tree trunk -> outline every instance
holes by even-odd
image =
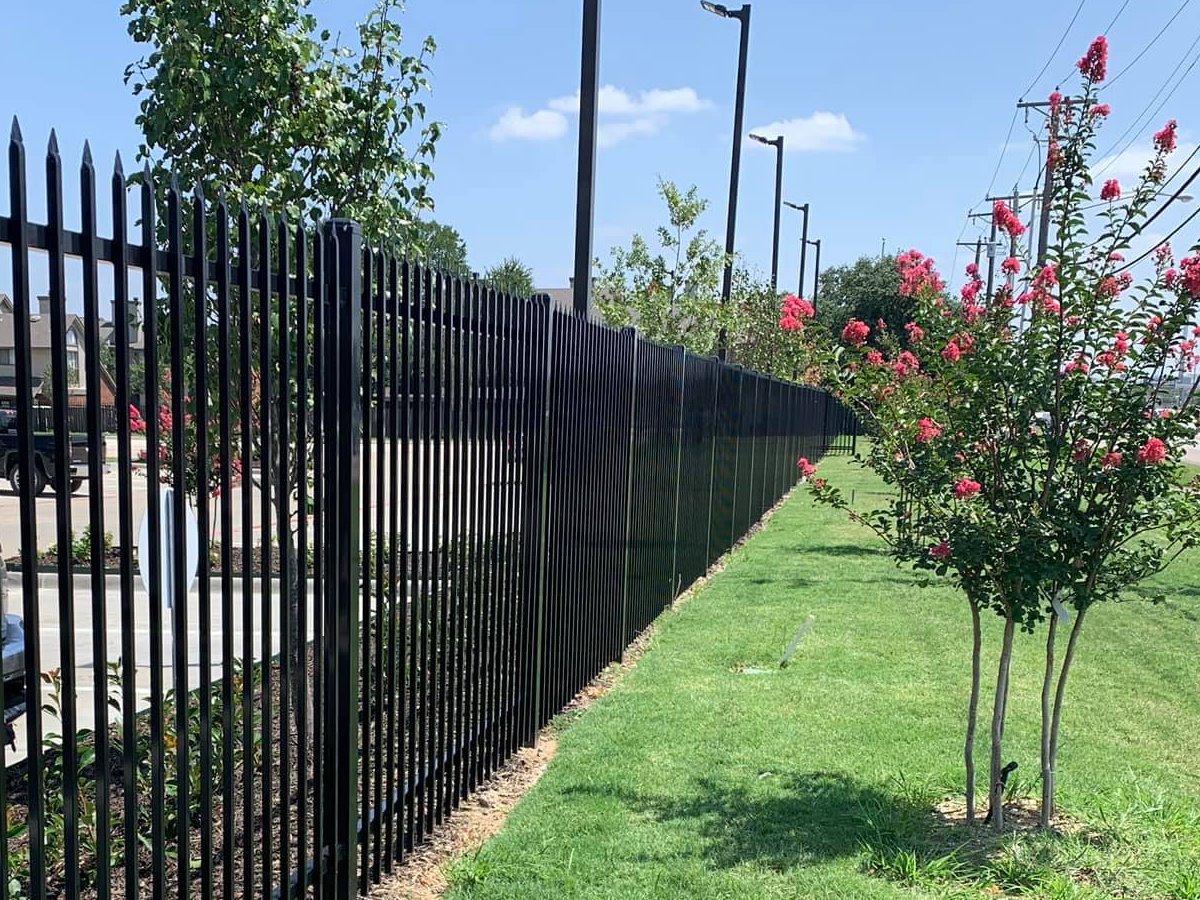
[[[1055,649],[1058,620],[1058,612],[1053,612],[1051,616],[1046,644],[1046,658],[1041,700],[1042,733],[1041,738],[1042,794],[1041,825],[1042,829],[1050,829],[1053,812],[1054,774],[1050,751],[1051,735],[1051,700],[1055,669]]]
[[[973,633],[972,676],[967,729],[964,751],[964,758],[966,773],[966,813],[968,825],[976,822],[976,774],[974,756],[974,748],[976,735],[981,678],[981,626],[979,605],[975,600],[970,599]]]
[[[992,720],[991,777],[989,794],[993,828],[998,831],[1003,828],[1003,798],[1004,790],[1001,778],[1001,773],[1003,766],[1003,737],[1009,681],[1009,674],[1015,627],[1015,622],[1010,613],[1006,618],[1002,650],[997,678],[996,691]]]
[[[1067,681],[1076,650],[1078,640],[1087,609],[1085,606],[1078,611],[1070,636],[1058,680],[1056,691],[1050,731],[1048,757],[1051,778],[1049,792],[1043,786],[1043,817],[1053,817],[1055,810],[1054,778],[1055,774],[1061,716]],[[1045,812],[1048,805],[1049,813]]]

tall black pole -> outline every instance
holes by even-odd
[[[598,83],[600,0],[584,0],[583,9],[578,162],[573,304],[576,315],[587,316],[589,312],[592,278],[596,142],[598,103]]]
[[[809,242],[808,235],[809,203],[804,203],[801,209],[803,214],[799,279],[798,295],[803,298],[805,286],[807,247]]]
[[[814,269],[814,285],[812,297],[812,304],[815,311],[817,304],[817,297],[819,289],[821,244],[821,239],[816,239],[813,243],[816,249]]]
[[[784,150],[784,137],[781,133],[777,138],[775,142],[777,154],[775,189],[774,227],[772,256],[771,285],[773,290],[777,288],[778,278],[781,217],[783,160]]]
[[[722,302],[727,306],[731,298],[733,263],[735,244],[736,214],[744,112],[745,89],[751,6],[745,3],[739,11],[729,11],[724,15],[740,20],[740,40],[733,134],[730,184],[725,251],[726,256],[722,289]],[[719,333],[718,350],[720,358],[725,359],[728,339],[726,331],[723,327]]]

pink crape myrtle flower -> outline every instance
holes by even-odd
[[[942,358],[951,363],[956,362],[961,358],[961,349],[955,341],[951,340],[941,352]]]
[[[905,377],[908,375],[917,373],[920,369],[920,364],[918,358],[911,351],[902,351],[898,356],[893,365],[894,370],[899,377]]]
[[[968,499],[978,494],[981,490],[981,486],[979,482],[969,479],[964,478],[955,483],[954,490],[954,494],[956,498],[961,500]]]
[[[1183,259],[1180,263],[1180,270],[1183,291],[1195,297],[1200,297],[1200,256],[1193,256]]]
[[[844,341],[855,346],[862,346],[866,341],[870,333],[870,329],[868,325],[860,320],[856,319],[851,319],[845,326],[841,332],[841,336]]]
[[[1004,275],[1016,275],[1020,274],[1022,266],[1020,260],[1016,257],[1007,257],[1001,264],[1001,270]]]
[[[1122,193],[1121,187],[1117,179],[1108,179],[1104,184],[1101,190],[1100,197],[1101,200],[1110,202],[1119,199]]]
[[[1025,227],[1015,212],[1002,200],[996,200],[993,207],[993,221],[996,226],[1014,238],[1019,237],[1024,233]]]
[[[797,466],[802,476],[808,478],[816,474],[817,468],[805,457],[801,457],[797,462]]]
[[[919,327],[915,322],[910,322],[903,326],[908,335],[909,342],[914,345],[920,343],[924,336],[924,330]]]
[[[943,540],[937,544],[933,545],[929,548],[929,554],[933,559],[940,560],[944,560],[950,557],[951,553],[951,546],[947,541]]]
[[[1177,143],[1177,125],[1176,120],[1172,119],[1166,123],[1163,129],[1155,134],[1153,140],[1156,150],[1163,154],[1170,154],[1176,149]]]
[[[1122,464],[1123,460],[1123,453],[1115,451],[1110,451],[1103,456],[1102,463],[1102,468],[1107,469],[1119,468]]]
[[[1070,374],[1078,373],[1085,375],[1089,374],[1090,366],[1086,355],[1081,354],[1073,360],[1067,363],[1064,368],[1064,374]]]
[[[876,366],[881,366],[885,364],[885,360],[883,354],[877,350],[870,350],[866,356],[866,361],[869,365]]]
[[[1156,265],[1161,268],[1170,265],[1173,259],[1173,253],[1172,248],[1169,242],[1165,242],[1155,249],[1154,253]]]
[[[1166,459],[1167,453],[1167,449],[1165,443],[1159,438],[1151,436],[1137,452],[1137,458],[1138,462],[1146,465],[1151,465],[1161,463]]]
[[[931,418],[925,417],[918,421],[918,431],[915,439],[920,443],[928,443],[940,436],[943,432],[942,428],[934,422]]]
[[[1104,35],[1099,35],[1092,43],[1087,52],[1076,64],[1083,77],[1094,84],[1106,79],[1108,49],[1107,40]]]
[[[1094,104],[1088,112],[1090,116],[1104,118],[1110,115],[1111,111],[1111,107],[1108,103]]]

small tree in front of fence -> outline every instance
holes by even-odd
[[[915,301],[915,317],[898,333],[854,318],[822,349],[828,383],[868,426],[874,438],[862,461],[896,491],[886,508],[858,510],[805,459],[799,463],[817,500],[845,510],[884,539],[896,560],[962,589],[972,614],[972,673],[965,748],[967,819],[975,821],[974,748],[980,685],[981,616],[991,610],[1004,624],[991,721],[990,803],[994,827],[1003,828],[1003,746],[1015,634],[1041,630],[1046,643],[1041,699],[1042,826],[1054,821],[1056,763],[1068,676],[1079,651],[1083,623],[1095,607],[1118,599],[1200,542],[1200,479],[1181,476],[1178,464],[1200,421],[1194,390],[1173,409],[1159,409],[1162,388],[1179,372],[1200,366],[1200,254],[1174,264],[1169,246],[1153,248],[1154,273],[1135,288],[1124,258],[1151,204],[1159,197],[1176,140],[1173,121],[1155,136],[1155,150],[1138,185],[1127,193],[1112,179],[1093,192],[1087,159],[1109,108],[1096,100],[1106,63],[1106,42],[1099,37],[1079,63],[1084,88],[1077,97],[1050,96],[1048,124],[1055,232],[1043,264],[1033,266],[1024,289],[1005,286],[988,297],[973,266],[957,300],[947,301],[933,261],[912,250],[897,257],[904,292]],[[994,208],[995,225],[1014,238],[1024,229],[1014,211],[999,201]],[[1001,265],[1014,284],[1030,261],[1012,258]],[[1099,200],[1098,234],[1089,234],[1085,210]],[[802,338],[818,342],[820,329],[797,329]],[[1069,627],[1069,638],[1060,659],[1060,630]]]

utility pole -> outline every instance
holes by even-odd
[[[1051,115],[1049,124],[1050,128],[1050,139],[1048,143],[1043,178],[1043,184],[1041,214],[1038,233],[1038,243],[1036,259],[1038,266],[1044,265],[1047,256],[1053,189],[1053,155],[1049,148],[1053,145],[1057,136],[1057,120]],[[1042,109],[1050,107],[1049,101],[1026,102],[1022,101],[1017,103],[1017,108],[1026,110],[1026,118],[1030,109]]]
[[[780,226],[782,179],[784,147],[784,135],[780,134],[772,140],[751,132],[750,139],[767,146],[773,146],[776,150],[776,162],[774,224],[772,252],[771,281],[771,286],[774,291],[777,287],[780,239]]]
[[[886,258],[886,237],[881,238],[881,259]]]
[[[977,270],[980,263],[983,243],[982,238],[978,238],[972,242],[964,242],[962,241],[956,242],[956,246],[963,247],[969,247],[974,249],[974,263]]]

